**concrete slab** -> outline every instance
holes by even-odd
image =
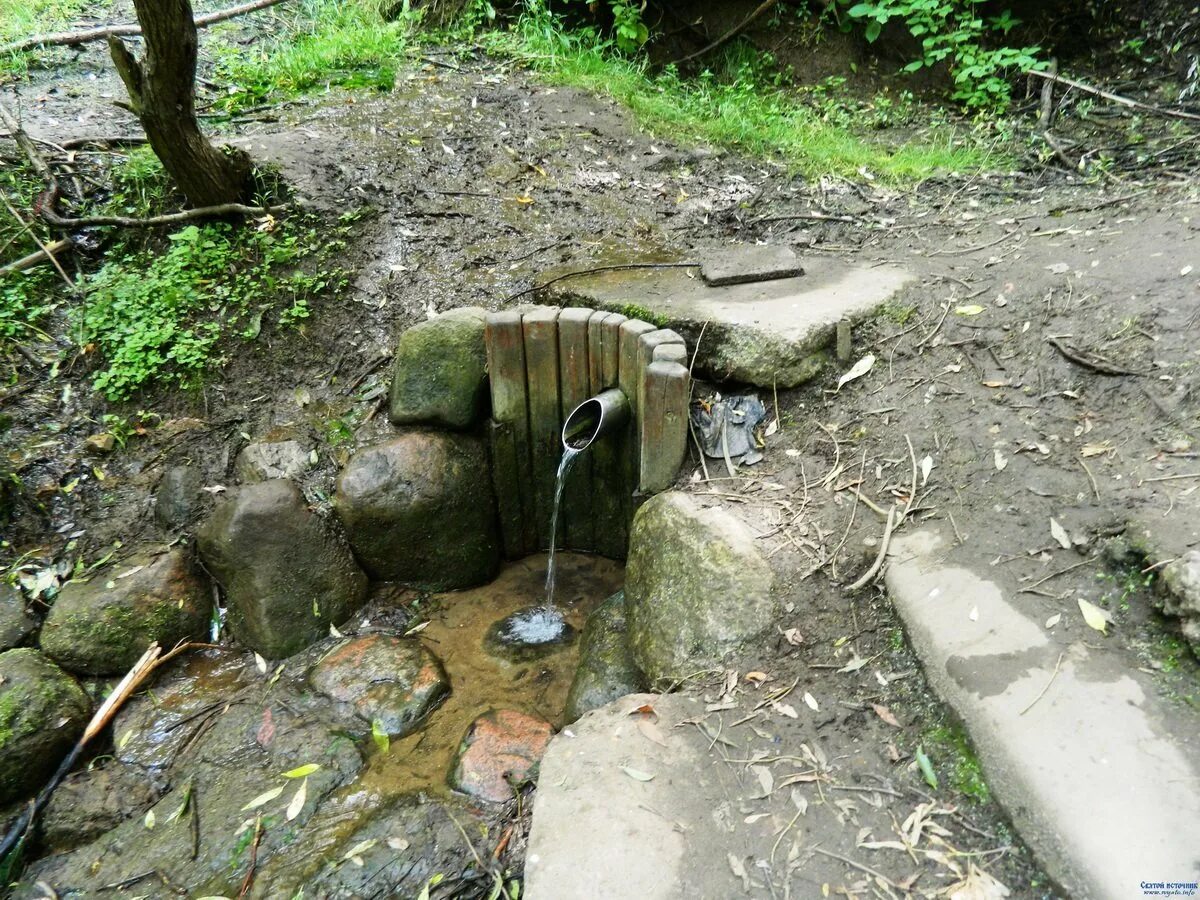
[[[748,283],[803,276],[804,269],[794,251],[787,246],[746,244],[720,248],[704,260],[700,273],[707,284],[716,286]]]
[[[703,704],[682,695],[632,695],[589,713],[554,738],[542,760],[525,869],[525,900],[673,900],[729,897],[742,894],[742,884],[732,874],[727,856],[746,849],[715,821],[712,810],[725,800],[716,772],[690,735],[696,729],[672,727],[683,720],[703,714]],[[638,717],[628,714],[644,704],[652,705],[659,717],[652,741],[639,731]],[[719,849],[698,855],[700,848]]]
[[[1145,895],[1142,882],[1195,882],[1200,879],[1200,717],[1181,704],[1169,706],[1142,683],[1141,676],[1101,646],[1102,638],[1080,622],[1067,639],[1050,634],[991,582],[966,569],[946,565],[941,553],[949,544],[939,532],[927,529],[893,541],[886,581],[889,592],[933,686],[962,719],[970,735],[992,789],[1044,867],[1078,900],[1124,900]]]
[[[741,382],[765,388],[791,388],[815,376],[827,359],[834,342],[837,322],[843,318],[859,320],[869,316],[913,278],[908,272],[892,266],[860,267],[833,260],[814,260],[802,277],[716,287],[707,285],[691,270],[673,269],[635,270],[599,273],[560,280],[546,290],[544,299],[563,305],[605,309],[654,320],[657,324],[672,328],[684,336],[689,348],[695,348],[702,329],[705,336],[698,349],[697,370],[715,380]]]

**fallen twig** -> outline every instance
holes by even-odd
[[[1031,701],[1029,705],[1020,712],[1020,716],[1026,714],[1046,693],[1058,674],[1065,654],[1060,653],[1053,672],[1048,680],[1036,697]]]
[[[841,862],[876,878],[894,890],[899,890],[898,885],[876,870],[839,854],[825,850],[819,847],[811,847],[812,851]]]
[[[47,261],[61,251],[68,249],[74,244],[73,239],[65,238],[46,245],[37,251],[0,267],[0,275],[23,271]]]
[[[940,330],[949,312],[952,302],[948,300],[943,307],[942,314],[937,323],[931,331],[915,345],[914,349],[919,350],[935,336]]]
[[[238,900],[245,897],[251,889],[256,873],[258,851],[262,836],[263,830],[261,812],[255,819],[253,838],[251,843],[248,869],[237,895]]]
[[[103,26],[92,29],[61,32],[36,35],[0,46],[0,56],[49,46],[76,46],[86,43],[105,40],[110,36],[118,37],[135,36],[142,34],[141,25],[133,24]],[[197,16],[194,21],[197,28],[205,27],[228,19],[275,5],[284,0],[254,0],[244,4],[224,10]]]
[[[238,203],[229,203],[205,207],[201,207],[163,215],[140,218],[120,216],[93,216],[77,218],[64,217],[44,207],[42,211],[42,218],[49,224],[57,228],[72,229],[99,226],[110,226],[144,228],[175,224],[205,218],[237,215],[253,217],[281,214],[293,210],[293,206],[276,206],[268,207],[250,206]]]
[[[1093,493],[1097,501],[1101,500],[1100,494],[1096,480],[1092,472],[1084,459],[1079,459],[1079,461],[1084,470],[1087,475],[1091,485]]]
[[[1162,116],[1200,122],[1200,115],[1151,105],[1103,90],[1062,76],[1058,74],[1034,70],[1029,70],[1026,74],[1052,81],[1111,101],[1128,107],[1140,109]]]
[[[765,0],[743,20],[717,39],[701,49],[674,61],[676,65],[691,61],[703,56],[724,45],[746,29],[755,21],[775,6],[780,0]]]
[[[1064,357],[1080,366],[1105,375],[1118,376],[1140,376],[1142,373],[1120,367],[1097,355],[1078,350],[1065,344],[1055,337],[1051,336],[1046,339],[1048,343],[1060,352]]]
[[[1016,593],[1033,593],[1041,585],[1060,576],[1093,562],[1092,558],[1088,558],[1062,569],[1045,576],[1036,582],[1024,588],[1022,588]]]
[[[872,581],[882,566],[887,554],[895,524],[895,505],[888,512],[883,535],[877,557],[869,569],[858,579],[847,587],[847,591],[852,592],[860,589]]]

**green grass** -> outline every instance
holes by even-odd
[[[96,4],[90,4],[82,0],[0,0],[0,45],[47,32],[67,29],[72,21],[84,10],[90,9],[97,14]],[[8,76],[20,76],[27,72],[37,52],[15,53],[0,56],[0,83]]]
[[[771,71],[770,63],[758,61],[736,49],[726,54],[722,78],[708,71],[696,79],[686,80],[670,69],[654,75],[643,61],[618,54],[609,43],[586,31],[563,33],[551,22],[526,20],[511,32],[493,32],[482,40],[491,50],[525,62],[550,81],[610,96],[630,108],[649,131],[667,135],[678,141],[701,141],[776,160],[808,176],[830,173],[859,177],[864,172],[890,182],[914,181],[939,172],[979,170],[1000,161],[997,154],[969,130],[938,124],[920,131],[890,138],[879,129],[878,112],[857,122],[843,111],[830,116],[831,103],[806,103],[803,93],[786,87],[786,80]]]
[[[217,57],[216,78],[236,88],[217,100],[217,108],[232,111],[267,102],[273,102],[329,85],[389,90],[412,42],[412,18],[406,17],[387,22],[372,3],[352,0],[310,0],[298,6],[290,19],[271,36],[245,50],[232,43],[210,42],[208,49]]]

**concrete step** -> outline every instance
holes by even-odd
[[[1200,877],[1200,716],[1183,704],[1160,699],[1150,678],[1103,645],[1104,638],[1081,623],[1079,628],[1047,630],[1038,609],[1019,603],[996,584],[967,569],[946,564],[943,556],[951,543],[938,531],[925,529],[893,541],[886,585],[933,687],[965,723],[992,789],[1048,873],[1078,900],[1124,900],[1168,892],[1150,884],[1180,882],[1192,885],[1191,896]]]

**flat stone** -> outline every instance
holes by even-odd
[[[520,785],[533,775],[551,737],[552,729],[550,724],[536,717],[514,710],[502,709],[485,713],[472,723],[462,743],[451,779],[451,786],[476,799],[493,802],[504,802],[512,799]]]
[[[694,727],[675,727],[680,723],[704,715],[703,704],[682,695],[634,694],[591,712],[553,739],[542,762],[526,860],[524,897],[528,900],[586,900],[633,897],[643,900],[676,900],[690,898],[766,897],[766,893],[749,893],[731,870],[729,859],[746,859],[752,845],[721,818],[730,787],[722,787],[722,764],[711,759],[704,739]],[[642,717],[630,713],[645,705],[656,710],[655,740],[646,739]]]
[[[969,570],[948,566],[940,556],[950,543],[939,531],[925,530],[893,540],[886,587],[933,687],[964,722],[993,791],[1041,863],[1071,896],[1110,900],[1142,896],[1142,881],[1200,881],[1200,717],[1182,704],[1166,705],[1150,682],[1109,653],[1088,648],[1098,638],[1080,622],[1063,641],[1043,629],[1040,607],[1027,616],[1017,599]]]
[[[746,383],[765,388],[792,388],[814,377],[829,359],[835,340],[837,323],[844,318],[854,321],[868,317],[913,278],[907,271],[891,266],[861,267],[830,259],[811,260],[803,277],[720,286],[707,285],[680,268],[599,273],[562,280],[545,291],[547,301],[603,309],[652,320],[682,334],[689,347],[696,347],[702,328],[705,336],[699,345],[696,367],[699,373],[714,380]]]
[[[392,737],[402,737],[416,730],[424,719],[450,692],[450,684],[440,661],[414,638],[405,639],[391,634],[378,633],[343,641],[323,656],[309,674],[309,681],[315,690],[337,702],[349,704],[357,716],[367,723],[375,724]]]
[[[234,470],[235,476],[239,482],[247,484],[257,483],[273,479],[296,479],[308,469],[311,448],[297,437],[290,436],[290,432],[285,432],[273,438],[269,436],[261,440],[253,442],[244,447],[236,459]]]
[[[712,286],[733,285],[804,276],[804,269],[795,253],[790,247],[775,245],[738,245],[720,248],[705,256],[701,269],[701,275],[705,282]]]

